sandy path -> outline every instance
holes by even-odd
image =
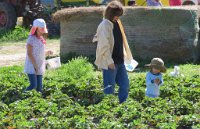
[[[23,42],[12,43],[0,44],[0,66],[6,66],[19,65],[23,65],[24,63],[25,58],[26,54],[26,52],[25,41],[21,41]],[[51,50],[55,53],[54,54],[58,55],[60,52],[60,45],[59,40],[55,40],[55,39],[53,40],[49,40],[48,39],[46,48],[47,50]]]

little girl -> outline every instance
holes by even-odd
[[[38,91],[38,92],[42,92],[42,78],[45,71],[45,59],[46,55],[50,55],[54,53],[51,51],[49,51],[45,52],[46,41],[43,35],[48,33],[45,21],[42,19],[35,19],[33,23],[30,34],[28,38],[26,48],[27,46],[27,53],[25,63],[24,72],[28,75],[30,83],[30,86],[25,90],[30,90],[34,89]]]
[[[162,59],[158,58],[153,58],[151,61],[151,63],[146,65],[146,66],[150,67],[151,70],[147,73],[146,78],[146,86],[147,84],[146,92],[146,96],[153,98],[158,97],[160,93],[159,94],[159,89],[162,84],[163,84],[163,80],[162,75],[161,73],[165,73],[166,71],[166,66],[165,68],[164,63]]]

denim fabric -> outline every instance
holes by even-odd
[[[30,90],[35,89],[36,91],[41,92],[42,92],[42,86],[43,88],[42,80],[43,76],[42,75],[28,74],[28,77],[30,82],[30,86],[26,88],[28,89],[26,89],[27,91]]]
[[[129,81],[126,69],[124,64],[115,64],[115,68],[114,70],[110,69],[106,70],[103,70],[103,77],[104,89],[104,93],[107,94],[114,94],[114,93],[115,86],[116,82],[119,87],[118,97],[119,99],[119,103],[121,103],[125,101],[126,101],[127,97],[128,97],[129,85]]]

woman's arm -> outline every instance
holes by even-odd
[[[105,25],[102,25],[98,33],[98,45],[97,43],[98,50],[100,55],[103,56],[104,59],[106,59],[107,63],[109,67],[109,68],[114,69],[114,62],[112,58],[112,55],[110,50],[111,44],[109,42],[109,38],[111,38],[110,35],[111,37],[110,31],[111,33],[110,27]]]
[[[33,53],[33,46],[29,44],[27,46],[27,52],[28,56],[34,67],[36,74],[38,71],[38,67],[36,63],[35,59],[32,53]]]

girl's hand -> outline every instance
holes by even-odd
[[[53,55],[53,51],[50,50],[46,52],[47,57],[48,56]]]
[[[34,66],[35,72],[37,74],[39,70],[37,66],[37,65]]]

